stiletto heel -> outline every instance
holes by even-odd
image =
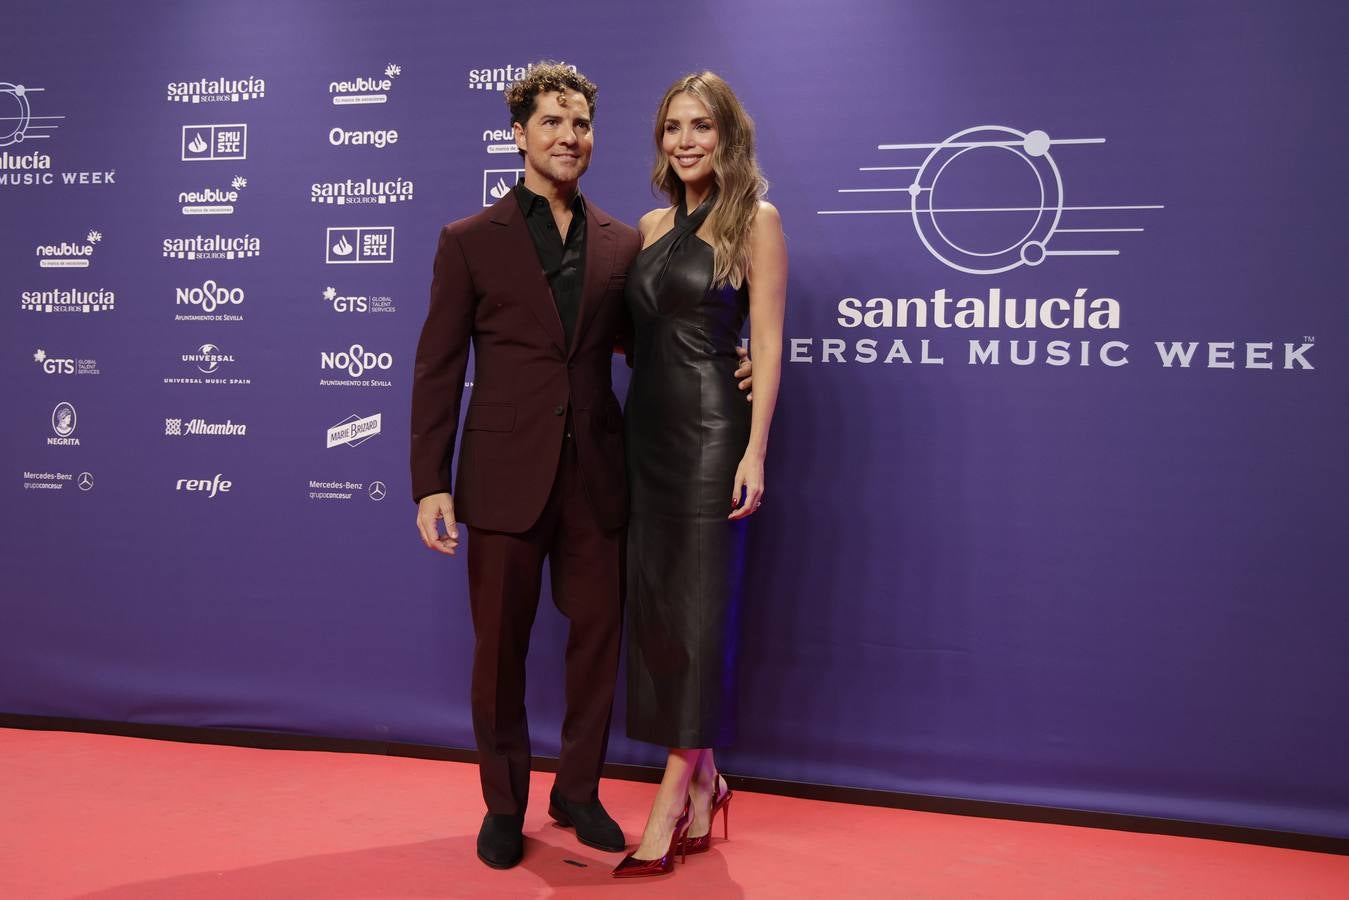
[[[689,802],[687,800],[684,809],[675,824],[667,850],[661,857],[649,860],[637,859],[634,852],[629,854],[612,870],[611,875],[616,878],[639,877],[667,874],[674,869],[674,854],[678,849],[682,861],[686,860],[686,837],[691,818]]]
[[[688,837],[685,841],[685,853],[703,853],[710,849],[712,840],[711,835],[717,813],[721,811],[723,818],[723,839],[729,839],[729,805],[734,793],[727,784],[725,791],[720,790],[724,780],[718,772],[715,782],[714,795],[711,799],[707,833],[696,837]]]

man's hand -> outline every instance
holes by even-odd
[[[459,542],[459,532],[454,514],[452,497],[450,493],[442,492],[423,497],[419,504],[416,522],[423,543],[430,549],[450,555],[455,555]],[[441,534],[438,525],[438,520],[443,520],[445,524],[445,535]]]
[[[746,401],[752,401],[752,361],[749,357],[748,349],[744,345],[737,344],[736,349],[737,354],[740,358],[740,364],[733,376],[739,380],[739,390],[747,392]]]

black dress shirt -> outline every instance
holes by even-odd
[[[550,286],[567,342],[570,347],[578,315],[584,272],[586,229],[585,205],[581,193],[577,192],[572,203],[572,218],[565,241],[561,237],[547,200],[531,191],[520,181],[515,187],[514,191],[527,225],[545,275]]]

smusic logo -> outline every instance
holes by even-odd
[[[233,124],[210,124],[182,126],[181,143],[181,161],[247,160],[247,124]]]
[[[330,227],[326,229],[326,250],[325,263],[330,264],[387,264],[393,262],[395,228],[391,226],[376,227]]]

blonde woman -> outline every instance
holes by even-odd
[[[672,205],[645,214],[639,225],[644,245],[627,275],[626,300],[635,327],[634,365],[625,413],[631,498],[628,538],[628,736],[668,748],[666,768],[639,845],[613,872],[617,878],[661,874],[672,870],[675,854],[708,850],[714,814],[727,816],[731,793],[714,764],[713,748],[729,741],[733,726],[734,674],[747,521],[764,502],[764,460],[779,386],[787,265],[785,241],[778,210],[762,199],[767,186],[755,159],[753,122],[725,81],[708,71],[681,78],[664,95],[655,122],[656,161],[651,181]],[[748,316],[754,372],[754,402],[747,404],[733,382],[739,334]]]

